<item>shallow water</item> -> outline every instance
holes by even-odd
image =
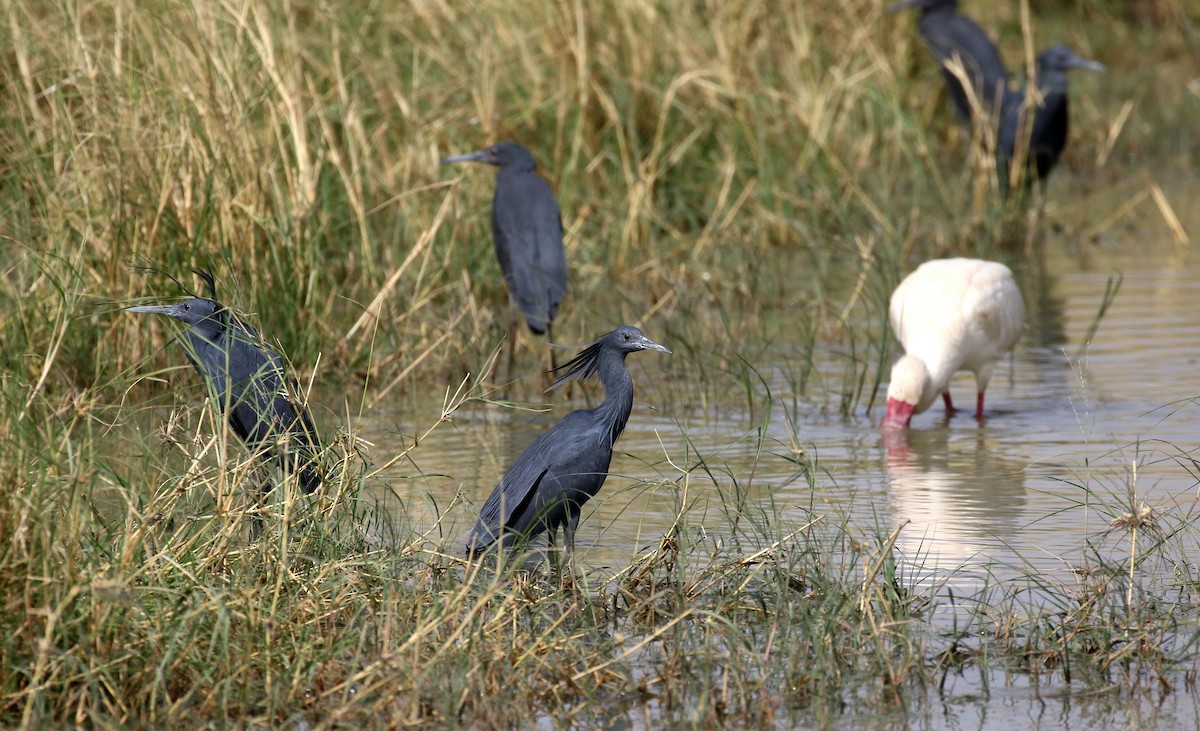
[[[1035,604],[1068,594],[1094,556],[1128,557],[1128,533],[1112,527],[1113,518],[1146,504],[1166,527],[1195,513],[1200,471],[1197,422],[1200,412],[1200,266],[1188,245],[1133,233],[1125,244],[1073,244],[1048,237],[1040,259],[1015,268],[1030,312],[1027,333],[1010,359],[999,366],[987,395],[986,420],[978,423],[969,412],[947,418],[939,405],[915,419],[907,433],[885,436],[877,426],[882,414],[860,408],[848,419],[836,414],[837,393],[820,393],[820,383],[841,387],[846,358],[829,347],[814,354],[817,386],[802,396],[794,393],[796,343],[772,342],[751,364],[771,390],[769,415],[764,415],[765,386],[753,398],[735,390],[701,404],[672,402],[683,389],[675,380],[694,377],[672,356],[643,353],[629,359],[639,395],[601,494],[586,507],[577,540],[583,567],[602,579],[660,540],[686,502],[685,520],[720,538],[740,512],[798,527],[816,515],[829,522],[847,520],[865,534],[886,534],[897,528],[901,578],[914,590],[967,595],[985,586],[1025,595]],[[1095,727],[1194,724],[1197,696],[1152,689],[1132,697],[1126,687],[1097,692],[1060,683],[1039,687],[1037,677],[973,670],[949,676],[940,690],[901,702],[894,718],[842,711],[818,725],[922,728]],[[601,398],[599,385],[550,394],[553,410],[540,413],[483,405],[461,409],[384,476],[398,511],[419,528],[445,513],[437,535],[458,546],[505,467],[540,433],[569,411]],[[409,393],[402,409],[370,411],[358,430],[372,436],[374,458],[399,452],[429,424],[405,416],[432,418],[443,401],[440,392],[425,400]],[[951,387],[960,407],[973,405],[973,377],[961,373]],[[1112,276],[1123,276],[1119,292],[1087,343]],[[954,606],[941,601],[934,624],[953,622]],[[1180,541],[1186,561],[1200,562],[1200,547]],[[639,710],[615,723],[641,725]],[[797,464],[813,465],[812,486]],[[788,318],[789,313],[765,310],[762,318]],[[457,495],[468,501],[444,513]],[[1139,571],[1171,571],[1161,563]],[[663,334],[647,333],[671,346]],[[709,469],[694,469],[700,457]]]
[[[974,729],[981,731],[1007,731],[1014,728],[1029,729],[1173,729],[1192,728],[1200,714],[1200,696],[1192,692],[1179,692],[1159,687],[1150,687],[1133,692],[1119,683],[1091,692],[1083,687],[1039,684],[1036,677],[1023,674],[985,673],[974,670],[961,674],[949,673],[938,690],[920,701],[899,707],[894,717],[847,714],[830,726],[837,728]]]
[[[903,524],[897,542],[914,586],[937,580],[959,590],[981,586],[986,568],[994,580],[1009,582],[1035,575],[1051,582],[1073,583],[1072,568],[1085,563],[1088,541],[1102,549],[1127,550],[1122,531],[1109,531],[1111,519],[1145,502],[1167,520],[1190,513],[1197,494],[1197,421],[1200,390],[1200,266],[1187,247],[1162,239],[1121,246],[1086,244],[1078,251],[1051,237],[1043,248],[1043,263],[1018,272],[1029,310],[1029,328],[1013,357],[999,366],[987,395],[986,421],[979,423],[967,411],[946,419],[940,404],[916,418],[907,434],[885,437],[876,424],[882,414],[859,412],[846,420],[789,393],[789,344],[775,342],[753,366],[772,387],[773,406],[760,441],[761,412],[750,417],[744,391],[707,407],[653,402],[679,367],[658,354],[639,354],[628,360],[640,393],[602,493],[586,507],[578,538],[583,564],[597,569],[620,565],[658,539],[675,521],[679,500],[688,500],[687,520],[718,532],[728,529],[735,494],[745,495],[745,505],[801,524],[812,514],[886,532]],[[471,503],[452,512],[444,530],[465,536],[479,506],[512,459],[566,411],[588,405],[577,387],[568,402],[556,391],[552,412],[537,413],[486,406],[463,409],[412,452],[412,463],[398,466],[390,483],[414,522],[430,521],[461,491]],[[419,432],[424,426],[378,410],[359,429],[372,435],[375,455],[397,453],[405,444],[395,434]],[[1090,343],[1084,344],[1111,276],[1124,275],[1120,290]],[[842,364],[836,354],[818,351],[816,368],[839,386]],[[973,404],[974,382],[969,374],[959,374],[952,388],[960,407]],[[798,475],[797,449],[815,463],[815,488]],[[683,481],[681,467],[694,465],[698,452],[712,471],[695,470]],[[412,409],[412,414],[433,415],[441,401]],[[599,398],[600,387],[586,386],[593,399]],[[763,318],[787,315],[763,311]]]

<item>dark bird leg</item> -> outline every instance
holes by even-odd
[[[561,561],[560,552],[557,545],[557,539],[558,525],[552,523],[547,530],[547,549],[546,556],[551,571],[556,575],[561,574]]]
[[[256,465],[248,476],[253,485],[251,494],[257,495],[248,511],[250,515],[250,541],[257,541],[263,533],[264,521],[264,515],[267,511],[272,490],[271,481],[271,475]]]
[[[950,393],[948,389],[942,393],[942,395],[947,414],[953,414],[956,410],[952,402]]]
[[[554,383],[555,377],[554,375],[558,368],[557,360],[555,352],[556,349],[553,342],[552,328],[548,323],[545,333],[545,345],[549,351],[549,368],[543,375],[543,381],[547,389]],[[571,390],[572,384],[569,383],[564,386],[563,391],[566,399],[571,398]]]
[[[508,354],[504,384],[508,384],[514,380],[514,372],[515,356],[521,323],[519,315],[513,314],[510,319],[510,323],[507,336],[508,342]]]
[[[516,341],[519,323],[516,319],[510,319],[505,337],[500,345],[500,349],[492,363],[490,374],[492,381],[497,387],[501,387],[502,393],[507,393],[507,386],[511,383],[514,366]],[[508,350],[505,356],[504,350]]]
[[[302,482],[299,473],[291,474],[286,466],[280,473],[278,482],[274,481],[275,472],[273,467],[274,461],[268,457],[269,450],[263,450],[255,454],[256,463],[246,478],[251,484],[250,495],[256,495],[248,509],[250,517],[250,540],[258,540],[262,535],[267,515],[271,514],[273,498],[277,495],[286,500],[288,481],[294,479],[298,488],[303,492]]]
[[[1030,188],[1036,189],[1027,191],[1026,195],[1034,194],[1034,205],[1030,213],[1030,220],[1027,226],[1027,235],[1025,245],[1025,253],[1028,257],[1035,247],[1042,248],[1038,245],[1042,242],[1044,235],[1043,227],[1046,201],[1045,190],[1045,181],[1039,180]]]
[[[576,509],[572,509],[563,524],[564,538],[564,549],[565,551],[564,562],[567,568],[574,572],[575,542],[575,535],[580,516],[580,511]]]
[[[570,509],[562,522],[562,526],[564,534],[564,550],[559,565],[558,577],[560,586],[565,589],[571,589],[575,587],[577,578],[575,560],[575,536],[580,517],[580,511],[576,509]]]
[[[547,324],[546,328],[545,337],[546,343],[550,345],[549,351],[550,359],[550,371],[556,371],[558,368],[555,355],[555,350],[553,346],[552,324]]]

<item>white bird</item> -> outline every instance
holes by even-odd
[[[1009,268],[999,263],[966,258],[927,261],[904,279],[892,295],[889,312],[891,327],[906,353],[893,367],[888,392],[887,412],[883,423],[885,427],[907,427],[913,415],[927,411],[940,393],[950,414],[954,411],[949,391],[950,378],[958,371],[965,370],[975,373],[977,388],[976,418],[982,417],[985,392],[995,363],[1016,345],[1024,328],[1025,309],[1022,297]]]

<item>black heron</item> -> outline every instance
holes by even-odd
[[[1007,84],[1007,72],[997,47],[974,20],[958,12],[958,0],[906,0],[886,8],[889,13],[911,8],[922,10],[917,27],[941,66],[950,99],[961,121],[969,124],[973,116],[970,98],[959,78],[951,69],[952,64],[960,63],[972,85],[972,93],[989,113],[1000,104]]]
[[[1032,182],[1032,175],[1043,181],[1056,165],[1067,143],[1069,123],[1068,96],[1068,72],[1074,69],[1086,69],[1101,72],[1108,70],[1103,64],[1077,55],[1068,46],[1059,44],[1046,49],[1036,58],[1036,93],[1031,93],[1027,83],[1005,94],[998,137],[997,152],[1001,181],[1006,183],[1012,159],[1016,152],[1018,140],[1024,140],[1028,182]]]
[[[535,440],[507,470],[484,504],[479,518],[466,541],[468,556],[484,552],[498,543],[505,549],[549,530],[548,542],[553,546],[556,532],[562,526],[568,555],[573,553],[575,532],[583,503],[598,493],[606,479],[614,445],[624,429],[632,409],[634,388],[624,360],[628,354],[644,350],[671,353],[667,348],[650,340],[636,327],[625,325],[599,338],[573,359],[556,369],[563,373],[549,388],[553,388],[575,377],[584,381],[596,373],[605,388],[605,398],[598,407],[573,411]]]
[[[440,160],[443,165],[464,162],[478,162],[498,167],[492,210],[493,242],[507,288],[532,332],[541,335],[550,329],[561,301],[566,293],[568,275],[560,210],[547,182],[535,173],[536,161],[527,149],[516,143],[500,142],[482,150]]]
[[[130,312],[165,315],[191,326],[181,335],[188,359],[204,379],[210,396],[220,412],[226,416],[231,429],[253,453],[277,454],[280,464],[289,472],[298,471],[301,487],[307,493],[313,492],[322,481],[316,454],[319,448],[316,430],[305,408],[292,399],[280,358],[256,333],[216,300],[215,281],[209,272],[197,270],[210,289],[211,298],[195,297],[172,305],[137,306],[126,308]]]

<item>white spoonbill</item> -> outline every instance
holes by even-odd
[[[1023,299],[1008,267],[1000,263],[966,258],[927,261],[904,279],[892,295],[889,310],[891,328],[906,351],[891,371],[885,427],[906,427],[914,415],[927,411],[940,393],[949,414],[954,411],[948,387],[953,374],[962,370],[974,372],[977,385],[976,418],[982,417],[985,391],[990,380],[995,362],[1012,349],[1023,333],[1025,312]]]

